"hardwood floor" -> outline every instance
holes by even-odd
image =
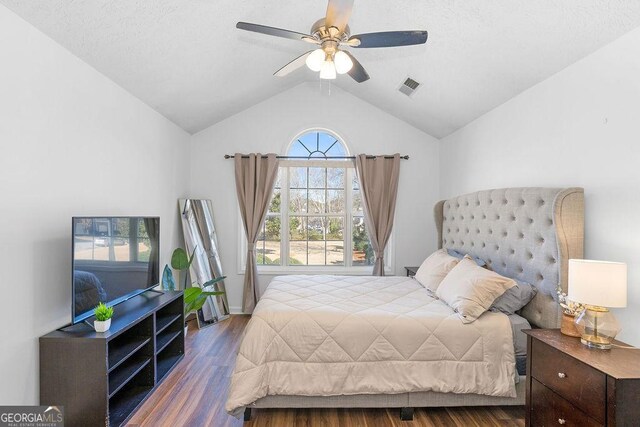
[[[236,315],[225,321],[201,330],[196,329],[194,322],[190,322],[186,345],[186,355],[184,359],[137,412],[127,426],[195,426],[241,426],[243,422],[227,415],[224,409],[229,381],[241,335],[249,317]],[[399,421],[399,409],[299,409],[277,410],[254,409],[252,421],[244,423],[245,427],[270,426],[400,426],[404,427],[461,426],[524,426],[524,407],[479,407],[475,408],[416,408],[413,421]]]

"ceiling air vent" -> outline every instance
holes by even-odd
[[[413,95],[420,85],[420,83],[416,81],[409,77],[407,77],[405,81],[402,84],[399,89],[400,92],[410,97]]]

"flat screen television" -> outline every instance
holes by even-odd
[[[74,325],[93,315],[93,309],[100,302],[113,306],[142,293],[158,285],[159,281],[159,217],[72,217],[72,318]]]

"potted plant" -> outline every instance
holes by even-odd
[[[566,293],[565,293],[559,288],[557,292],[558,297],[558,301],[562,309],[561,333],[573,337],[580,337],[581,335],[577,329],[574,322],[576,316],[580,314],[585,308],[584,304],[579,303],[569,300]]]
[[[94,309],[94,314],[96,319],[94,322],[94,328],[96,332],[103,333],[109,330],[111,323],[111,319],[113,315],[113,307],[107,307],[104,303],[100,302]]]
[[[185,320],[190,313],[198,311],[203,307],[207,297],[221,295],[225,293],[221,291],[214,291],[212,285],[220,281],[224,280],[227,276],[223,276],[210,280],[201,286],[195,286],[185,289],[184,294],[184,314]],[[187,326],[185,321],[185,335],[187,332]]]
[[[171,268],[166,264],[164,268],[162,278],[162,289],[172,291],[176,289],[172,268],[184,275],[184,306],[185,328],[185,336],[187,332],[186,317],[191,313],[199,310],[203,307],[207,297],[221,295],[225,292],[211,290],[213,285],[218,282],[224,280],[227,276],[223,276],[209,281],[202,285],[193,283],[191,287],[187,288],[187,273],[193,261],[196,249],[189,255],[183,248],[177,248],[172,252],[171,263]]]

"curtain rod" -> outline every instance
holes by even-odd
[[[316,160],[324,160],[341,159],[339,160],[348,159],[356,160],[356,156],[331,156],[323,157],[311,158],[307,156],[285,156],[277,155],[276,158],[279,159],[293,159]],[[227,154],[224,155],[224,159],[232,159],[236,156]],[[400,156],[400,159],[408,160],[410,155]],[[369,159],[373,158],[382,157],[382,156],[368,155],[367,158]],[[394,156],[383,156],[385,158],[390,159],[394,158]],[[249,158],[249,155],[243,155],[242,158]],[[266,158],[268,156],[263,155],[262,158]]]

